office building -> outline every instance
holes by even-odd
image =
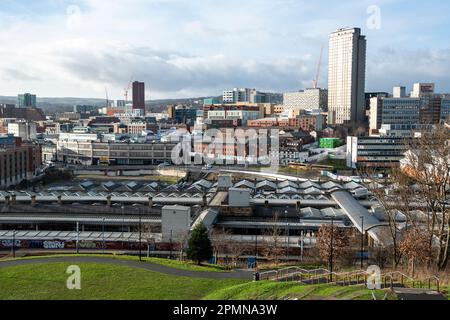
[[[24,141],[26,141],[36,139],[37,135],[37,126],[35,122],[15,122],[13,123],[9,123],[8,126],[8,134],[9,134],[15,137],[19,137]]]
[[[406,146],[407,140],[403,137],[355,137],[349,136],[347,139],[347,167],[353,168],[355,169],[363,167],[368,167],[377,169],[398,167],[400,160],[404,158],[404,154],[406,151]]]
[[[381,128],[382,122],[382,103],[383,101],[381,97],[374,97],[370,99],[369,124],[369,127],[370,133],[375,133]]]
[[[304,110],[308,111],[320,109],[325,111],[328,107],[328,90],[324,89],[307,89],[302,91],[285,93],[283,95],[283,100],[284,110],[294,110],[297,114],[301,114],[298,112]]]
[[[361,33],[361,29],[357,28],[351,28],[349,29],[340,29],[331,34],[330,41],[329,58],[328,109],[331,115],[332,124],[342,124],[347,123],[356,124],[364,121],[365,111],[365,80],[366,58],[366,38]]]
[[[10,118],[21,119],[31,122],[33,121],[37,122],[46,120],[46,116],[42,110],[38,108],[30,107],[16,108],[15,105],[7,104],[0,104],[0,119]]]
[[[133,109],[136,109],[141,110],[142,116],[145,114],[145,83],[136,81],[132,83],[133,95]]]
[[[413,90],[411,93],[411,97],[414,98],[421,98],[425,96],[434,94],[435,90],[435,84],[433,83],[417,83],[413,85]]]
[[[420,110],[422,105],[422,101],[417,98],[388,98],[382,100],[382,124],[400,124],[405,125],[420,124]]]
[[[70,164],[97,165],[101,163],[107,163],[111,165],[153,165],[171,161],[171,154],[173,149],[177,143],[165,143],[161,142],[149,143],[141,143],[115,142],[108,139],[108,135],[64,133],[60,135],[56,143],[57,147],[57,158],[59,162]]]
[[[29,93],[24,93],[26,94],[19,94],[18,97],[18,107],[21,108],[36,108],[37,106],[36,97],[37,96]]]
[[[270,102],[270,97],[265,93],[260,92],[255,89],[243,88],[235,88],[232,90],[227,90],[223,92],[223,103],[228,103],[232,104],[241,103],[253,103],[251,104],[260,103],[266,103]]]
[[[450,116],[450,98],[442,98],[441,102],[441,106],[440,115],[441,121],[448,121]]]
[[[174,107],[173,114],[173,119],[174,123],[179,124],[187,124],[194,125],[196,121],[197,117],[197,113],[198,109],[188,106],[179,105],[179,106]]]
[[[397,86],[393,88],[393,98],[405,98],[406,96],[406,87],[402,86]]]
[[[35,145],[22,143],[21,138],[14,137],[11,135],[0,137],[0,187],[4,188],[18,184],[25,180],[31,180],[36,176],[38,168],[41,166],[41,148]]]
[[[220,104],[220,99],[215,97],[213,98],[208,98],[204,99],[204,100],[203,104],[205,105],[209,105]]]

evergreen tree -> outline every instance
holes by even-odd
[[[189,241],[189,247],[187,253],[188,258],[193,261],[196,261],[200,265],[202,261],[206,261],[211,259],[213,254],[212,245],[208,235],[208,231],[206,227],[202,223],[195,227],[192,233],[191,237]]]

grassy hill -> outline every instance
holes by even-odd
[[[0,300],[118,300],[163,300],[167,299],[184,300],[199,300],[217,290],[244,283],[244,280],[220,280],[180,277],[172,276],[146,270],[107,264],[82,263],[77,264],[81,270],[81,290],[67,290],[66,283],[69,276],[66,272],[69,263],[49,263],[3,268],[0,273],[1,288],[0,293]]]
[[[362,286],[357,286],[343,287],[332,285],[301,285],[290,282],[286,283],[264,281],[260,282],[254,282],[242,284],[235,286],[219,289],[204,298],[208,300],[298,300],[373,300],[371,291]],[[387,292],[379,290],[374,292],[378,300],[382,300]],[[391,295],[387,298],[393,298]]]
[[[318,285],[302,285],[298,283],[265,281],[255,282],[248,280],[219,278],[215,276],[204,278],[198,272],[208,272],[210,276],[218,272],[224,272],[222,268],[215,266],[199,266],[186,262],[152,258],[143,260],[151,263],[161,265],[176,270],[184,270],[190,272],[178,273],[168,272],[168,274],[147,270],[135,265],[137,257],[109,256],[115,259],[103,262],[99,261],[76,263],[41,260],[42,257],[35,257],[24,265],[0,268],[0,300],[142,300],[258,300],[372,300],[372,292],[363,286],[356,286],[344,287],[328,284]],[[71,264],[77,264],[81,269],[81,290],[67,290],[66,283],[69,276],[66,271]],[[387,291],[379,290],[374,292],[378,300],[383,300]],[[396,299],[393,295],[389,294],[387,299]],[[105,257],[100,255],[89,255],[89,257]],[[129,260],[135,263],[126,265]]]

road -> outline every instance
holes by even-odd
[[[223,272],[201,272],[178,269],[166,266],[148,262],[143,262],[128,260],[124,260],[119,258],[97,257],[78,257],[72,256],[70,257],[50,257],[31,259],[0,261],[0,269],[8,267],[14,267],[19,266],[40,264],[57,263],[67,263],[71,264],[84,263],[109,264],[134,268],[138,268],[173,276],[197,278],[213,279],[220,280],[233,279],[252,280],[252,273],[245,271]]]

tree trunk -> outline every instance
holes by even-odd
[[[441,250],[439,258],[439,266],[438,264],[439,271],[442,271],[446,269],[447,267],[449,254],[449,250],[450,232],[450,223],[447,227],[447,231],[445,244],[444,248],[441,248]]]

